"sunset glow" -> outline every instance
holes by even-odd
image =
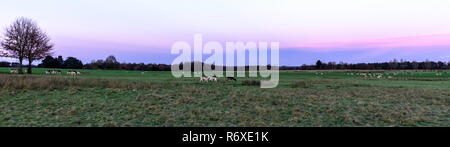
[[[23,16],[36,20],[40,26],[46,30],[52,38],[55,45],[55,55],[72,56],[77,56],[86,62],[108,56],[105,52],[109,52],[117,56],[120,61],[133,62],[169,63],[172,59],[161,60],[161,58],[170,58],[170,46],[176,41],[192,41],[192,36],[196,33],[201,33],[206,40],[212,40],[221,42],[232,41],[279,41],[280,45],[281,64],[301,64],[305,61],[290,57],[282,58],[287,54],[296,54],[298,59],[309,53],[322,52],[324,56],[332,56],[327,54],[342,52],[354,56],[363,55],[371,60],[390,60],[390,56],[407,57],[413,60],[429,59],[434,60],[449,60],[450,50],[450,0],[343,0],[339,1],[329,0],[249,0],[245,1],[233,0],[195,0],[191,1],[173,0],[160,1],[152,0],[102,0],[92,1],[88,0],[70,1],[48,0],[39,1],[25,0],[7,0],[0,3],[0,26],[5,29],[15,18]],[[329,60],[352,62],[365,61],[357,59],[339,56],[335,56]],[[9,7],[12,5],[19,5],[22,7]],[[440,52],[438,55],[430,52]],[[391,54],[386,57],[382,54]]]

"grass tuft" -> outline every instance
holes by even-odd
[[[261,84],[261,82],[257,80],[244,80],[243,82],[242,80],[242,85],[247,86],[260,86]]]
[[[292,83],[291,84],[291,88],[313,88],[315,87],[313,83],[309,81],[297,81]]]

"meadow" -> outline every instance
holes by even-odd
[[[65,75],[69,69],[62,69],[62,75],[45,75],[45,68],[33,68],[33,75],[25,75],[9,74],[9,68],[0,68],[0,126],[139,126],[243,126],[273,127],[324,126],[328,127],[342,126],[449,126],[450,115],[448,111],[450,104],[450,71],[280,71],[280,80],[278,88],[268,89],[259,88],[258,81],[262,78],[237,78],[236,82],[226,81],[223,77],[216,83],[200,83],[198,78],[173,78],[171,72],[157,71],[147,71],[143,73],[139,71],[97,70],[78,70],[83,74],[79,76]]]

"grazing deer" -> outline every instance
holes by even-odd
[[[16,69],[9,69],[10,73],[13,74],[17,74],[18,72],[18,70]]]
[[[77,71],[67,71],[67,75],[71,75],[76,76],[77,75],[81,75],[81,72]]]
[[[208,81],[215,82],[219,81],[217,80],[219,79],[215,76],[208,76]]]
[[[67,75],[76,75],[76,71],[67,71]]]
[[[201,77],[200,78],[200,82],[204,83],[202,82],[208,82],[209,81],[209,77],[203,76]]]
[[[61,70],[47,70],[46,69],[45,74],[61,74],[62,73]]]
[[[52,74],[61,74],[62,73],[61,70],[54,70],[53,69]]]
[[[237,80],[233,77],[227,77],[227,81],[235,81]]]

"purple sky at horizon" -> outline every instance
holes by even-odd
[[[198,33],[203,34],[204,42],[209,41],[229,42],[244,41],[280,41],[280,65],[289,65],[313,64],[316,60],[354,63],[359,62],[378,62],[389,61],[395,58],[400,59],[421,61],[429,59],[435,61],[450,61],[450,0],[330,0],[193,0],[189,1],[179,0],[80,0],[76,1],[60,0],[5,0],[0,3],[0,32],[3,36],[4,28],[11,24],[17,17],[25,17],[32,18],[50,35],[55,46],[54,55],[73,56],[81,59],[84,63],[99,59],[104,59],[109,55],[115,55],[120,62],[169,63],[178,55],[170,55],[170,49],[173,43],[178,41],[192,42],[194,34]]]

